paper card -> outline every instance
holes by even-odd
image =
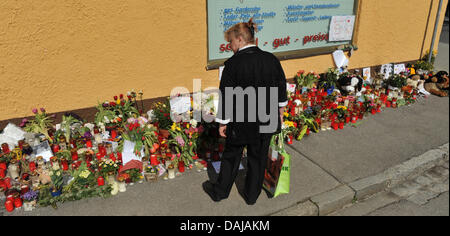
[[[381,68],[380,73],[384,74],[384,79],[390,78],[388,77],[392,74],[393,70],[393,64],[383,64]]]
[[[191,101],[189,96],[179,96],[181,97],[176,97],[171,99],[170,101],[171,111],[176,114],[182,114],[190,111],[191,105]]]
[[[136,156],[134,152],[134,149],[135,143],[127,140],[124,140],[124,144],[123,148],[122,157],[123,165],[126,165],[129,161],[134,160],[142,161],[141,160],[144,155],[144,151],[142,147],[141,152],[141,156]]]
[[[354,25],[355,21],[355,17],[356,16],[353,15],[349,16],[332,16],[330,26],[329,36],[329,40],[330,42],[339,41],[348,41],[352,40]]]
[[[394,65],[394,74],[400,74],[401,72],[405,72],[406,70],[405,64],[396,64],[398,65]]]
[[[48,141],[44,141],[46,142],[42,142],[38,145],[33,147],[33,151],[36,157],[42,156],[43,158],[46,162],[50,161],[50,158],[54,156],[49,144]]]
[[[287,91],[291,93],[295,93],[296,88],[296,84],[293,84],[287,83]]]
[[[219,66],[219,81],[221,81],[224,68],[225,68],[225,66],[221,66],[220,68]]]
[[[337,51],[333,52],[333,58],[337,68],[339,68],[347,66],[349,61],[342,50],[335,50]]]
[[[215,162],[211,162],[217,174],[221,173],[220,172],[221,161],[217,161]],[[244,168],[242,164],[243,163],[240,163],[239,170],[243,170]]]
[[[370,83],[371,83],[371,69],[369,66],[368,68],[364,68],[363,71],[363,77],[365,82]]]

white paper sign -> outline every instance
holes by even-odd
[[[43,158],[46,162],[50,161],[50,158],[54,156],[49,145],[48,141],[44,141],[46,142],[42,142],[37,146],[33,147],[33,150],[36,157],[42,156]]]
[[[355,21],[355,17],[354,15],[352,16],[333,16],[331,20],[330,26],[329,37],[329,41],[333,42],[334,41],[348,41],[352,40],[354,25]]]
[[[389,78],[389,77],[393,71],[393,64],[386,64],[382,65],[380,73],[384,74],[384,78],[386,79]]]
[[[333,52],[333,58],[337,68],[341,68],[342,67],[347,66],[349,61],[342,50],[335,50],[337,51]]]
[[[297,84],[293,84],[287,83],[287,91],[291,93],[295,93],[296,85]]]
[[[396,64],[398,65],[394,65],[394,74],[400,74],[401,72],[405,72],[406,70],[405,64]]]
[[[127,140],[124,140],[124,144],[123,148],[122,157],[123,165],[126,165],[129,161],[134,160],[142,161],[141,160],[141,159],[144,155],[144,151],[142,147],[141,152],[141,157],[135,155],[134,153],[134,149],[135,143]]]
[[[368,83],[371,83],[371,69],[369,66],[368,68],[364,68],[363,71],[363,76],[364,80]]]
[[[191,102],[190,97],[186,96],[182,96],[180,97],[176,97],[171,99],[170,101],[171,111],[176,114],[182,114],[190,111],[191,106]]]

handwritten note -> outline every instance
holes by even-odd
[[[355,17],[354,15],[352,16],[333,16],[331,19],[329,35],[329,40],[330,42],[339,41],[347,41],[352,40],[354,25],[355,21]]]
[[[191,106],[191,102],[190,97],[186,96],[182,96],[180,97],[176,97],[171,99],[170,101],[171,111],[176,114],[182,114],[190,111]]]

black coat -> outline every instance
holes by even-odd
[[[250,47],[238,52],[225,62],[225,67],[221,77],[220,90],[222,94],[219,104],[219,109],[217,117],[222,120],[232,119],[227,125],[227,142],[235,144],[247,144],[256,142],[263,136],[270,136],[281,131],[281,125],[279,111],[279,105],[283,106],[287,103],[286,78],[279,60],[271,53],[263,51],[257,47]],[[249,97],[245,96],[244,104],[244,118],[243,122],[237,122],[236,111],[236,96],[229,96],[225,92],[225,87],[238,88],[242,88],[245,92],[248,88],[256,90],[256,114],[249,114],[255,116],[257,120],[249,120],[248,107],[253,105],[249,101]],[[271,122],[261,122],[258,116],[258,112],[260,108],[259,103],[265,101],[266,103],[266,114],[270,114],[270,88],[273,87],[277,92],[276,101],[272,101],[276,106],[277,121],[271,121],[276,123],[276,128],[270,132],[262,134],[260,131],[260,125],[267,125]],[[233,117],[226,114],[225,109],[227,104],[226,100],[233,97]],[[259,94],[259,88],[263,88],[267,95]]]

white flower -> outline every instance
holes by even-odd
[[[293,102],[298,106],[301,104],[302,104],[301,100],[297,99]]]

